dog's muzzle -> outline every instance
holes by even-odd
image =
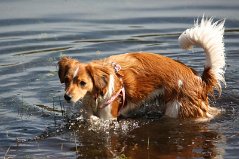
[[[71,101],[72,97],[69,95],[65,94],[64,97],[65,100],[69,103]]]

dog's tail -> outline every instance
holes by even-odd
[[[225,56],[224,51],[225,51],[223,39],[224,29],[224,24],[225,20],[218,21],[214,22],[212,18],[209,19],[202,17],[200,24],[198,18],[197,20],[192,28],[185,31],[180,35],[179,40],[180,46],[184,49],[191,49],[193,45],[197,45],[203,48],[206,55],[206,61],[204,71],[202,75],[202,79],[206,84],[207,92],[209,92],[213,93],[213,88],[216,88],[221,94],[221,83],[226,84],[224,77],[225,67]]]

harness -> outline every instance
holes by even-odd
[[[118,90],[115,95],[114,95],[109,99],[107,100],[98,107],[101,109],[102,109],[109,105],[110,104],[118,97],[121,95],[122,97],[122,106],[121,104],[120,108],[123,108],[125,103],[125,89],[123,85],[122,85],[121,89]],[[117,76],[118,76],[122,83],[123,83],[121,76],[118,72],[121,70],[121,66],[118,64],[114,62],[111,63],[111,64],[114,69]]]

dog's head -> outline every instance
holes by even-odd
[[[60,80],[61,83],[65,83],[65,93],[64,97],[66,101],[75,103],[79,100],[83,99],[86,95],[86,94],[90,94],[93,97],[97,98],[97,96],[104,96],[106,93],[108,89],[108,83],[110,79],[109,74],[110,76],[110,72],[108,69],[96,64],[97,63],[87,64],[81,63],[77,60],[67,57],[63,57],[58,63],[59,69],[58,73]]]

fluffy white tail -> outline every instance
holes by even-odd
[[[179,43],[182,49],[187,49],[187,50],[191,49],[194,44],[203,48],[205,53],[206,53],[206,57],[205,70],[209,68],[214,77],[217,81],[217,85],[221,90],[221,82],[225,84],[224,74],[225,70],[225,56],[224,51],[225,51],[223,39],[224,29],[224,24],[225,20],[218,21],[214,22],[212,18],[208,19],[203,17],[200,23],[198,18],[197,20],[192,28],[188,29],[181,34],[179,38]]]

